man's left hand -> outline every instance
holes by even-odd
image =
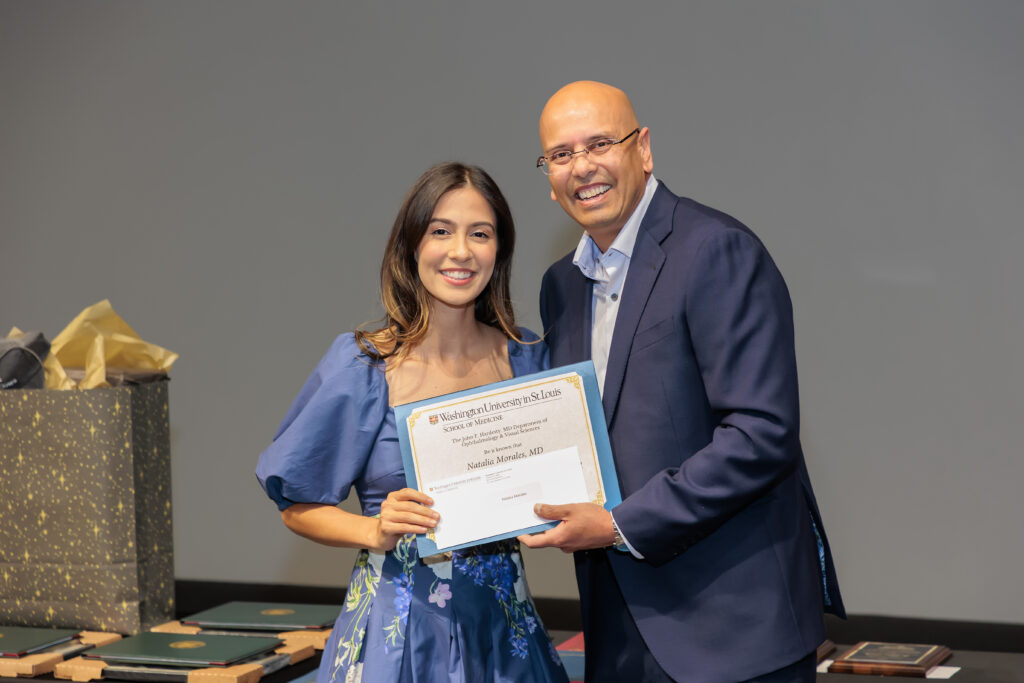
[[[545,519],[562,521],[558,525],[541,533],[519,536],[518,540],[524,545],[531,548],[556,547],[568,553],[577,551],[611,546],[615,538],[611,514],[601,506],[591,503],[577,503],[575,504],[558,505],[536,504],[534,510],[535,514]]]

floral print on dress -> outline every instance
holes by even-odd
[[[458,571],[472,579],[475,585],[488,587],[494,592],[494,596],[503,610],[509,630],[511,655],[524,659],[528,656],[529,646],[526,635],[534,632],[538,624],[533,604],[528,600],[521,600],[516,595],[524,593],[523,581],[518,566],[511,560],[511,554],[518,551],[517,543],[506,541],[453,552],[453,565]]]
[[[429,602],[436,604],[440,608],[444,608],[448,600],[452,599],[453,595],[450,589],[450,584],[435,580],[428,598]]]
[[[332,666],[332,679],[341,669],[347,669],[351,676],[355,664],[359,661],[365,634],[365,621],[377,591],[380,577],[380,573],[370,562],[369,552],[364,549],[359,553],[346,594],[345,604],[343,609],[345,613],[351,613],[351,618],[345,631],[340,637]]]
[[[521,664],[530,673],[525,680],[536,673],[535,657],[544,653],[551,664],[551,676],[542,680],[564,681],[560,659],[541,623],[526,587],[521,557],[515,541],[503,541],[445,554],[449,559],[434,557],[421,561],[413,534],[400,539],[393,550],[383,554],[361,551],[352,574],[344,605],[336,625],[337,634],[326,652],[334,652],[334,658],[321,679],[339,683],[361,683],[367,660],[374,671],[388,670],[397,675],[410,635],[410,611],[427,603],[444,615],[443,619],[452,619],[455,594],[475,609],[485,609],[481,602],[486,596],[494,611],[493,627],[503,633],[501,639],[509,644],[505,656]]]
[[[396,613],[391,622],[385,628],[385,645],[389,648],[400,648],[404,641],[404,628],[407,624],[414,583],[414,571],[419,557],[413,544],[415,536],[411,534],[406,534],[400,538],[392,552],[393,556],[401,564],[401,573],[397,575],[390,581],[395,589],[394,605]]]

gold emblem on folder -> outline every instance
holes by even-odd
[[[182,641],[176,641],[169,644],[169,647],[176,649],[194,649],[203,647],[207,644],[203,641],[191,640],[186,640]]]

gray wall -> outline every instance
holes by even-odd
[[[537,115],[547,96],[567,80],[596,77],[627,89],[653,136],[656,175],[675,191],[728,211],[753,227],[771,249],[790,284],[796,312],[805,448],[851,612],[1024,622],[1020,427],[1024,414],[1021,195],[1024,188],[1022,3],[986,1],[822,2],[408,2],[62,2],[27,0],[0,3],[0,326],[42,329],[52,337],[84,306],[106,297],[143,337],[181,353],[171,384],[176,569],[178,578],[344,585],[353,554],[316,546],[288,533],[251,475],[256,460],[309,371],[336,334],[377,316],[377,270],[387,231],[407,186],[431,163],[456,157],[486,166],[507,193],[520,229],[513,293],[523,322],[537,328],[536,298],[542,269],[574,244],[578,233],[547,195],[546,181],[535,169]],[[573,596],[571,560],[551,551],[528,554],[531,586],[540,596]]]

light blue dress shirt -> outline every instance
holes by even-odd
[[[611,341],[617,316],[619,303],[631,257],[640,226],[657,186],[657,181],[652,174],[647,181],[644,192],[636,208],[606,252],[602,253],[588,233],[584,232],[574,254],[573,263],[587,278],[593,281],[591,308],[592,331],[591,342],[591,357],[594,363],[599,387],[603,397],[605,377]]]

